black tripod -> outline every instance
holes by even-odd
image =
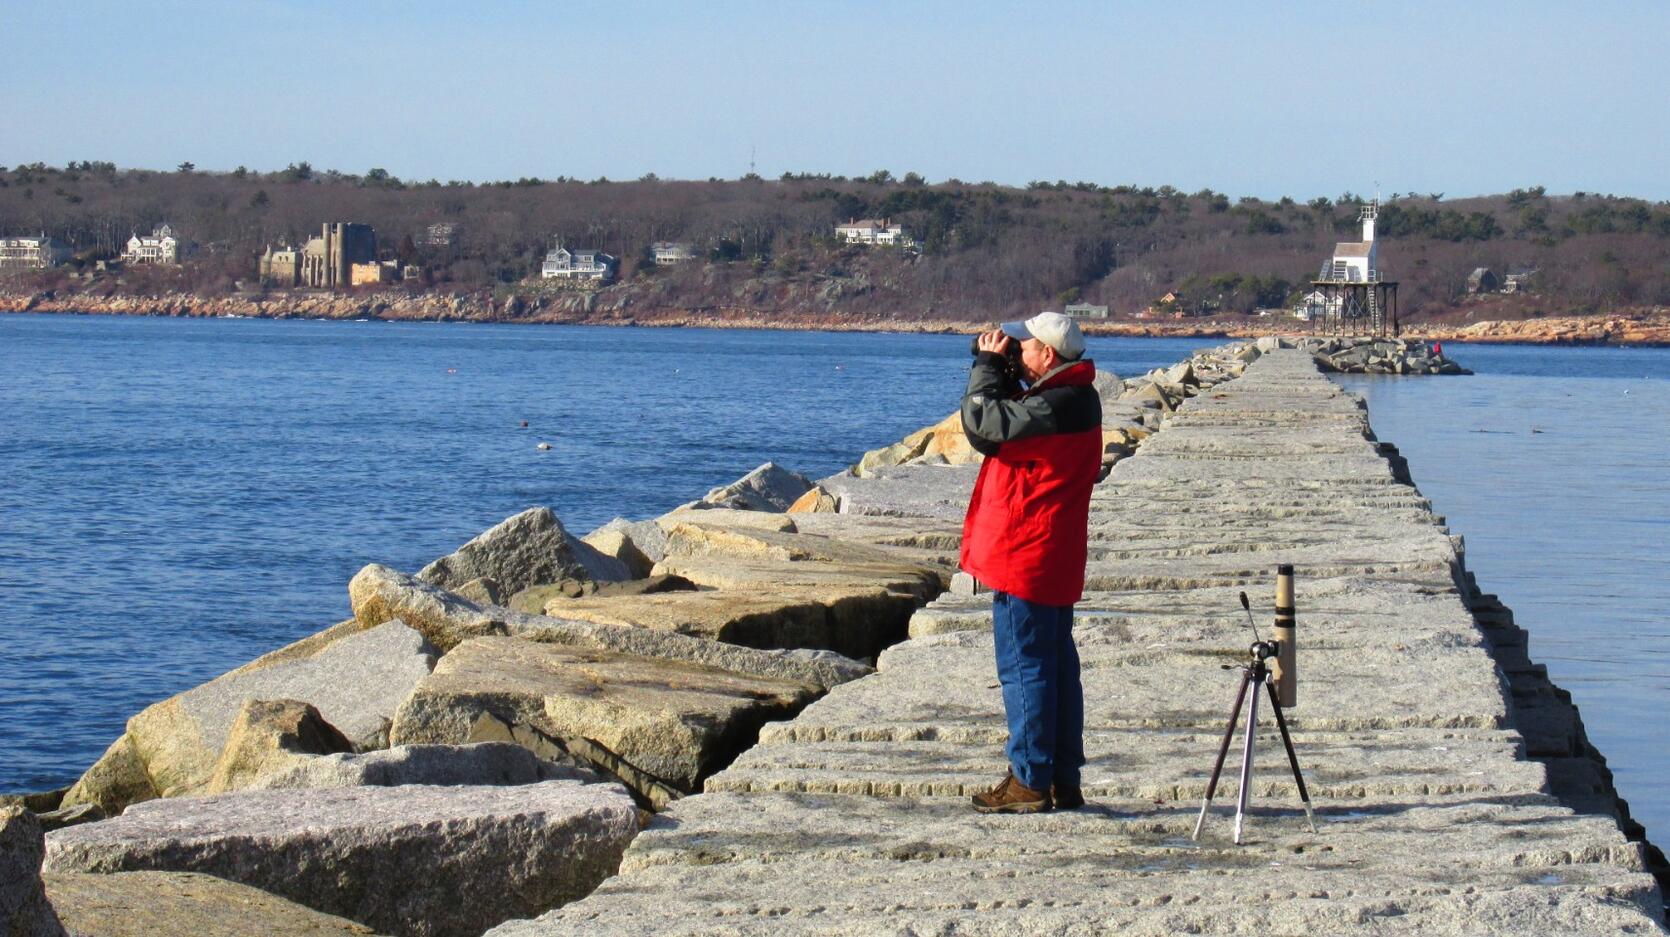
[[[1316,832],[1309,795],[1291,739],[1276,689],[1271,681],[1267,659],[1277,655],[1280,648],[1279,642],[1256,641],[1251,645],[1249,662],[1242,667],[1243,676],[1216,759],[1192,838],[1198,840],[1220,777],[1243,703],[1248,703],[1249,712],[1245,729],[1233,842],[1242,844],[1243,823],[1251,782],[1255,735],[1258,710],[1258,686],[1266,688],[1297,787],[1304,807],[1311,833]]]

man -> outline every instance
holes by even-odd
[[[1079,772],[1083,762],[1083,704],[1078,655],[1071,634],[1073,605],[1081,598],[1085,577],[1089,501],[1101,463],[1100,398],[1093,386],[1095,363],[1083,358],[1084,340],[1077,323],[1062,314],[1047,311],[1022,322],[1008,323],[980,337],[960,415],[970,445],[985,455],[965,518],[960,566],[992,591],[996,659],[1009,729],[1009,774],[992,790],[972,798],[979,812],[1026,813],[1083,806]],[[1008,373],[1010,342],[1019,342],[1018,375]]]

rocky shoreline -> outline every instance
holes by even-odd
[[[1245,910],[1274,929],[1321,930],[1395,922],[1397,931],[1661,932],[1662,896],[1648,871],[1663,864],[1628,817],[1569,700],[1525,654],[1524,632],[1466,575],[1459,547],[1411,485],[1394,447],[1375,442],[1358,403],[1317,374],[1316,358],[1271,337],[1202,352],[1173,367],[1126,380],[1102,372],[1104,476],[1094,508],[1090,595],[1080,609],[1092,723],[1091,810],[1042,818],[1054,845],[1041,845],[1017,817],[976,821],[962,800],[1000,772],[1002,718],[990,686],[989,599],[955,569],[962,515],[977,463],[953,415],[816,482],[770,463],[657,519],[613,521],[580,538],[543,507],[515,515],[413,574],[371,563],[347,584],[354,616],[136,714],[99,762],[68,790],[11,798],[0,816],[0,907],[13,934],[198,935],[273,932],[413,935],[872,932],[882,919],[927,930],[1042,932],[1118,926],[1217,933],[1246,922],[1217,913],[1247,882],[1225,873],[1276,860],[1293,867],[1294,897],[1271,893]],[[1249,851],[1178,844],[1222,701],[1186,691],[1188,676],[1241,639],[1227,592],[1261,582],[1278,560],[1305,570],[1304,616],[1322,637],[1307,646],[1307,703],[1294,720],[1325,828],[1321,839],[1266,811]],[[986,885],[989,875],[1047,876],[1025,894],[1054,896],[1028,911]],[[1363,364],[1432,360],[1413,345],[1363,353]],[[1264,760],[1258,799],[1290,797],[1289,784]],[[1387,850],[1423,856],[1427,868],[1386,861]],[[1396,646],[1386,644],[1385,616],[1399,620]]]
[[[849,314],[827,311],[773,313],[746,306],[689,309],[652,307],[600,293],[570,290],[511,294],[501,299],[483,291],[454,294],[395,290],[346,293],[301,290],[257,295],[235,294],[212,296],[178,293],[149,296],[71,292],[0,292],[0,313],[53,313],[211,318],[228,317],[250,318],[459,322],[656,327],[768,329],[796,331],[855,331],[912,333],[970,333],[990,320],[902,319],[875,313]],[[1466,324],[1414,323],[1405,326],[1403,338],[1426,341],[1566,345],[1670,345],[1670,309],[1655,307],[1598,315],[1484,321]],[[1085,330],[1092,335],[1221,339],[1248,339],[1271,334],[1294,338],[1313,335],[1301,322],[1282,326],[1267,319],[1224,319],[1085,322]]]

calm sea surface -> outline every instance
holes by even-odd
[[[653,517],[771,459],[816,478],[953,411],[962,386],[969,338],[948,336],[242,320],[191,320],[0,315],[0,790],[45,789],[72,781],[139,709],[347,616],[346,581],[367,561],[414,569],[517,510],[547,503],[578,533],[618,516]],[[1670,706],[1670,351],[1452,346],[1448,352],[1479,373],[1471,378],[1341,379],[1368,399],[1376,434],[1401,448],[1421,489],[1467,540],[1469,566],[1531,632],[1532,653],[1574,697],[1636,815],[1661,839],[1670,828],[1670,763],[1660,714]],[[1125,375],[1172,363],[1211,341],[1091,339],[1099,364]]]
[[[1658,846],[1670,845],[1670,755],[1665,715],[1670,707],[1670,349],[1551,348],[1452,344],[1445,352],[1476,372],[1475,376],[1414,379],[1345,377],[1338,381],[1366,398],[1376,435],[1407,456],[1414,481],[1466,543],[1466,562],[1484,591],[1497,593],[1529,634],[1531,658],[1548,666],[1552,681],[1573,693],[1591,741],[1606,756],[1620,792]]]
[[[346,582],[367,561],[414,570],[512,513],[544,503],[579,534],[618,516],[653,517],[772,460],[816,478],[955,410],[969,361],[967,336],[3,315],[0,329],[0,790],[46,789],[72,781],[119,734],[128,715],[349,615]],[[1210,341],[1092,339],[1091,352],[1102,366],[1127,375],[1174,362]]]

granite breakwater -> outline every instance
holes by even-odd
[[[855,470],[814,483],[771,465],[654,521],[619,520],[579,539],[543,509],[519,514],[413,575],[371,564],[349,586],[355,617],[136,715],[111,749],[70,791],[35,796],[6,814],[7,868],[41,862],[40,823],[59,828],[45,838],[46,880],[1,901],[53,933],[47,898],[72,932],[234,934],[258,900],[266,932],[431,934],[1184,932],[1661,933],[1655,853],[1629,821],[1569,702],[1527,657],[1523,632],[1467,576],[1461,545],[1412,486],[1394,448],[1375,442],[1360,404],[1319,375],[1314,358],[1268,339],[1211,351],[1130,382],[1102,375],[1106,475],[1093,503],[1090,589],[1078,620],[1090,725],[1085,810],[1034,817],[976,817],[965,798],[1000,777],[1004,726],[991,661],[988,600],[954,568],[961,514],[976,467],[951,419],[865,455]],[[1301,697],[1291,719],[1322,829],[1307,832],[1273,738],[1263,735],[1248,845],[1230,846],[1221,807],[1198,845],[1188,839],[1236,678],[1218,667],[1243,655],[1247,639],[1234,593],[1266,589],[1277,562],[1300,570]]]
[[[1467,576],[1461,542],[1432,513],[1391,448],[1374,440],[1359,402],[1326,381],[1306,354],[1277,350],[1254,361],[1243,376],[1193,396],[1100,485],[1094,506],[1090,590],[1077,619],[1089,720],[1086,809],[1037,817],[976,817],[965,799],[1001,775],[1004,723],[991,663],[988,602],[978,594],[946,594],[912,617],[910,640],[883,653],[875,675],[837,688],[791,721],[766,727],[759,745],[653,822],[624,854],[621,873],[588,898],[532,922],[501,926],[494,935],[673,933],[1494,933],[1663,933],[1657,852],[1619,828],[1620,805],[1567,697],[1548,684],[1505,611]],[[1291,719],[1318,813],[1319,833],[1308,832],[1272,731],[1261,732],[1248,845],[1232,846],[1222,806],[1197,844],[1189,838],[1235,683],[1219,666],[1239,658],[1248,642],[1235,593],[1268,588],[1275,564],[1292,562],[1300,572],[1300,697]],[[917,486],[916,513],[931,518],[944,500]],[[905,514],[910,498],[895,496],[888,509]]]

